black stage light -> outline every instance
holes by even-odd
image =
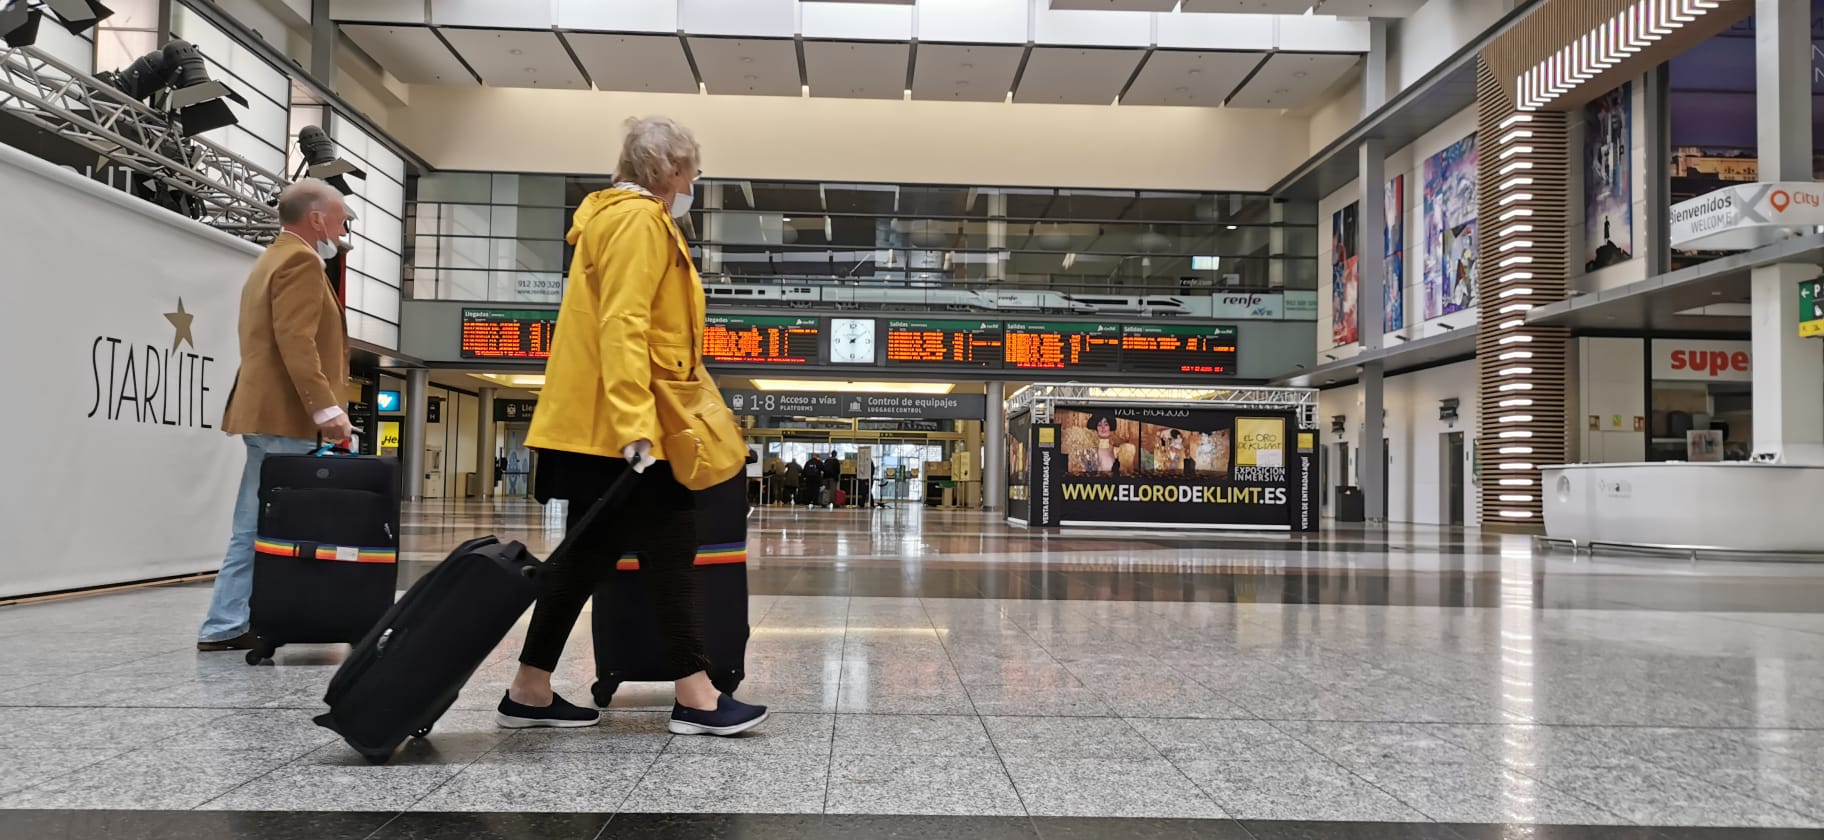
[[[348,174],[365,181],[365,172],[346,160],[336,156],[336,144],[322,128],[312,125],[306,125],[300,131],[298,140],[300,149],[305,159],[304,176],[320,179],[332,185],[344,195],[350,195],[354,192],[345,179]]]
[[[15,48],[30,46],[35,43],[39,24],[42,18],[42,12],[31,8],[25,0],[0,5],[0,36],[8,47]]]
[[[209,78],[202,55],[192,44],[182,40],[173,40],[157,51],[144,55],[122,70],[98,74],[99,79],[136,99],[145,101],[166,88],[172,89],[160,106],[161,110],[177,112],[182,124],[182,134],[186,137],[237,123],[237,119],[224,98],[248,107],[249,101],[223,83]]]
[[[42,5],[50,10],[71,34],[79,35],[92,28],[101,21],[113,15],[113,11],[101,3],[94,0],[42,0]]]

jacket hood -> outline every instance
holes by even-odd
[[[574,214],[572,226],[566,235],[566,240],[570,245],[575,245],[590,221],[597,215],[610,208],[629,201],[656,201],[655,198],[631,191],[611,188],[594,192],[585,197]]]

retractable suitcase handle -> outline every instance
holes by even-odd
[[[606,510],[622,506],[632,494],[640,474],[629,468],[618,477],[602,495],[594,502],[574,528],[567,529],[560,543],[546,558],[546,564],[555,562],[572,550],[574,541],[589,530]]]

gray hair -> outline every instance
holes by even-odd
[[[280,192],[277,206],[280,224],[293,225],[301,222],[311,213],[333,202],[339,203],[343,201],[341,192],[323,180],[312,178],[303,178],[287,186]]]
[[[700,147],[691,132],[670,118],[659,116],[630,119],[616,172],[616,178],[632,181],[648,188],[654,188],[677,171],[694,176],[700,160]]]

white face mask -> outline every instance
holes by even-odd
[[[687,215],[692,208],[694,197],[694,192],[675,193],[670,204],[670,213],[674,219],[681,219]]]
[[[338,252],[335,242],[333,241],[318,241],[313,244],[313,248],[316,254],[322,260],[327,261],[336,257]]]

